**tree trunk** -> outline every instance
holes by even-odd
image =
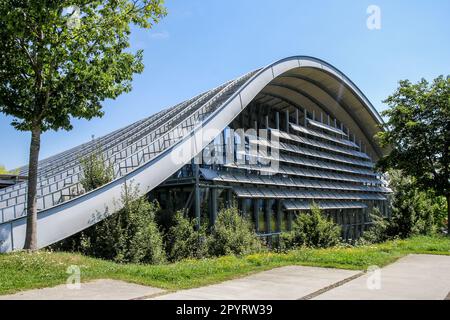
[[[450,193],[446,195],[447,203],[447,215],[448,213],[447,220],[447,235],[450,236]]]
[[[31,138],[29,159],[28,176],[27,206],[27,216],[26,235],[24,249],[33,251],[37,249],[37,203],[36,199],[37,193],[37,183],[38,163],[40,146],[40,142],[41,130],[39,126],[35,126],[32,130]]]

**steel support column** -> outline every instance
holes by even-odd
[[[227,191],[226,189],[226,202],[225,204],[226,208],[231,208],[233,204],[232,203],[232,189],[228,189]]]
[[[292,211],[288,211],[287,216],[288,214],[287,229],[289,231],[293,230],[292,229],[293,213]]]
[[[265,232],[270,233],[271,231],[271,214],[270,201],[269,199],[265,199],[264,202],[264,216],[266,224]]]
[[[275,112],[275,128],[278,130],[280,130],[280,123],[279,116],[279,112]]]
[[[276,231],[279,232],[282,230],[282,214],[283,216],[282,205],[281,200],[277,199],[279,200],[276,200],[276,214],[277,222]]]
[[[255,231],[258,232],[259,232],[259,203],[260,199],[254,199],[252,200],[253,208],[253,215],[255,227]]]
[[[218,209],[217,202],[217,189],[215,188],[211,188],[210,191],[210,224],[211,226],[214,225],[217,217],[217,207]]]
[[[286,132],[289,133],[289,110],[286,110],[285,113],[285,120],[286,128]]]
[[[198,164],[194,164],[195,183],[194,188],[194,210],[196,221],[196,227],[198,231],[200,228],[201,209],[200,196],[199,175],[199,166]]]

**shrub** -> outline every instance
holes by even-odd
[[[280,248],[283,250],[295,248],[300,246],[304,246],[321,248],[333,246],[340,243],[341,228],[330,219],[324,216],[318,206],[313,205],[310,212],[306,213],[298,214],[292,225],[292,231],[283,233],[280,236]]]
[[[163,242],[161,234],[155,221],[155,214],[159,209],[157,203],[150,202],[144,197],[138,197],[137,186],[133,188],[128,187],[124,190],[120,201],[123,208],[105,219],[93,227],[93,232],[90,232],[85,242],[87,245],[84,250],[88,254],[101,258],[110,259],[119,262],[147,263],[154,264],[165,262],[165,253],[163,247]]]
[[[120,262],[141,262],[155,264],[165,262],[165,255],[162,237],[155,220],[155,212],[159,211],[159,206],[155,203],[150,202],[143,197],[137,197],[137,188],[131,193],[124,192],[121,201],[124,207],[120,210],[106,219],[97,226],[95,234],[91,239],[91,246],[90,250],[94,256],[110,259]]]
[[[365,231],[364,232],[361,238],[358,242],[362,244],[365,243],[379,243],[388,240],[392,237],[390,230],[392,227],[390,222],[388,218],[384,217],[380,212],[378,208],[374,208],[370,216],[372,221],[372,225],[370,226],[369,230]]]
[[[388,232],[392,236],[398,235],[399,237],[404,238],[416,235],[427,235],[434,234],[439,228],[443,228],[445,224],[446,210],[445,199],[442,197],[437,197],[432,191],[420,190],[417,186],[415,179],[411,177],[403,175],[400,171],[390,171],[390,185],[393,190],[392,199],[392,218]]]
[[[93,152],[80,160],[80,165],[82,169],[83,174],[80,182],[86,192],[93,190],[113,180],[113,169],[111,165],[107,165],[104,157],[99,146],[94,152]]]
[[[215,224],[212,229],[208,242],[208,246],[209,254],[213,256],[219,256],[232,254],[237,255],[242,255],[257,252],[262,249],[262,245],[255,233],[250,222],[241,216],[240,216],[236,207],[226,209],[222,209],[219,213]]]
[[[182,211],[179,211],[174,215],[172,223],[166,235],[166,250],[170,261],[177,261],[190,258],[201,258],[205,256],[207,252],[206,243],[206,227],[201,226],[200,230],[196,230],[196,220],[184,216]]]
[[[99,258],[107,259],[123,263],[131,262],[134,263],[145,263],[156,264],[164,262],[166,260],[162,237],[155,220],[155,212],[159,211],[159,206],[155,203],[148,202],[145,197],[139,197],[137,187],[126,187],[122,193],[120,204],[123,208],[107,217],[103,220],[82,232],[77,234],[52,247],[58,249],[77,251],[81,253]]]
[[[102,154],[100,145],[97,145],[92,153],[84,157],[79,160],[82,171],[82,175],[80,182],[85,192],[88,192],[97,188],[113,180],[113,171],[111,166],[105,165],[105,160],[103,154]],[[89,250],[90,245],[91,247],[90,239],[94,237],[98,227],[93,226],[71,236],[51,246],[52,249],[59,250],[85,253]]]

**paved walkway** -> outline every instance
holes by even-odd
[[[153,299],[222,299],[226,300],[245,299],[338,299],[364,300],[397,299],[410,299],[443,300],[450,294],[450,256],[426,255],[409,255],[381,269],[372,268],[364,274],[347,270],[304,267],[287,267],[279,268],[242,278],[200,288],[179,291],[174,293],[158,296]]]
[[[315,299],[342,300],[396,300],[400,299],[405,300],[444,300],[450,293],[450,256],[426,255],[409,255],[394,263],[385,267],[378,271],[369,272],[358,278],[326,292],[316,297]]]
[[[159,296],[153,299],[174,300],[192,300],[203,299],[226,300],[265,300],[263,299],[278,300],[297,299],[313,293],[323,288],[355,276],[359,274],[359,271],[354,271],[338,269],[296,266],[286,266],[262,272],[242,278],[223,282],[218,284],[192,289],[178,291],[174,293]]]
[[[55,287],[30,290],[21,292],[11,295],[0,296],[0,300],[127,300],[153,296],[164,292],[164,290],[156,288],[139,285],[115,280],[103,279],[85,283],[81,283],[81,287],[78,289],[70,289],[65,285],[60,285]]]
[[[167,299],[216,299],[231,300],[246,299],[250,300],[269,299],[428,299],[443,300],[450,294],[450,256],[424,255],[409,255],[388,266],[365,273],[338,269],[296,266],[291,266],[278,268],[237,279],[199,288],[184,290],[165,294],[165,290],[113,280],[98,280],[87,283],[82,283],[80,289],[68,289],[66,285],[62,285],[51,288],[37,289],[0,297],[0,299],[38,299],[42,300],[63,299],[67,300],[82,299],[92,300],[97,299],[107,300],[112,299]]]

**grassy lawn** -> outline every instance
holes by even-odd
[[[196,287],[242,276],[255,272],[288,265],[299,265],[364,270],[371,265],[384,266],[409,253],[421,253],[450,255],[450,239],[442,237],[415,237],[405,240],[397,240],[375,245],[356,247],[341,247],[326,249],[300,249],[286,253],[263,253],[240,257],[229,256],[217,258],[198,260],[189,260],[173,264],[155,265],[120,264],[71,253],[57,253],[42,250],[34,253],[19,252],[8,254],[0,254],[0,294],[6,294],[32,288],[41,288],[65,283],[68,276],[66,272],[68,266],[77,264],[80,268],[82,281],[103,278],[116,279],[173,290]]]

